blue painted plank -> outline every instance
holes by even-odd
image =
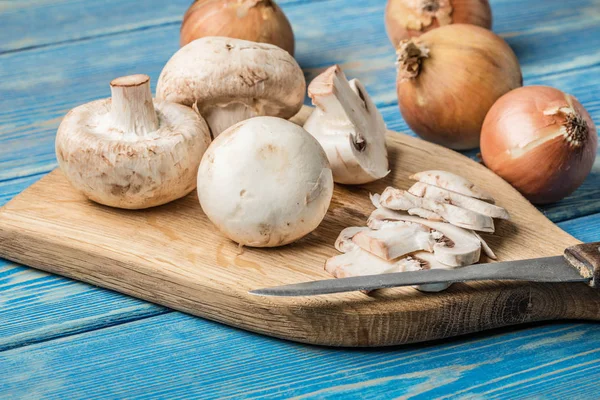
[[[591,399],[597,394],[596,385],[600,360],[600,349],[589,344],[600,342],[600,326],[596,324],[562,324],[544,325],[529,329],[501,330],[482,335],[421,345],[368,350],[349,350],[315,347],[286,342],[232,329],[226,329],[215,323],[177,313],[164,315],[0,353],[0,374],[3,378],[3,396],[25,398],[163,398],[289,398],[295,396],[313,398],[436,398],[453,393],[468,398],[494,397],[510,390],[512,398],[550,388],[560,388],[568,395],[574,390]]]

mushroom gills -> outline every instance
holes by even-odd
[[[393,260],[413,252],[422,250],[431,252],[436,242],[431,233],[431,230],[424,226],[419,224],[397,224],[393,225],[387,225],[378,230],[363,230],[354,235],[352,239],[353,243],[372,254],[387,260]]]
[[[423,171],[412,175],[410,179],[425,183],[455,192],[460,194],[494,203],[493,197],[487,192],[477,187],[472,183],[466,179],[458,175],[446,171],[436,170],[431,170],[427,171]]]
[[[446,221],[452,224],[463,228],[487,232],[494,232],[494,223],[491,217],[447,203],[443,203],[427,198],[422,198],[405,191],[391,187],[387,187],[381,195],[380,200],[380,204],[384,207],[393,210],[398,210],[423,209],[431,211],[441,217]]]
[[[318,76],[309,84],[308,93],[316,107],[305,123],[304,128],[320,142],[326,153],[332,168],[335,182],[345,184],[361,184],[371,182],[386,176],[389,172],[389,166],[385,139],[386,127],[382,117],[361,83],[356,78],[349,82],[339,66],[334,65]]]
[[[388,229],[390,225],[408,223],[420,224],[440,233],[443,237],[436,238],[437,242],[433,247],[433,253],[436,260],[443,264],[454,267],[459,266],[465,266],[477,263],[479,261],[481,252],[481,241],[470,231],[453,225],[448,223],[433,221],[405,214],[392,210],[384,208],[380,208],[373,211],[369,218],[367,225],[372,229]]]
[[[451,204],[492,218],[509,219],[509,215],[506,209],[490,203],[449,190],[421,182],[416,182],[412,187],[408,189],[409,193],[419,197],[433,200],[442,203]]]

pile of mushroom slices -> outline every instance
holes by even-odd
[[[509,219],[508,211],[494,204],[494,200],[490,194],[478,188],[463,177],[444,171],[424,171],[410,177],[417,182],[406,191],[390,187],[386,188],[382,194],[371,195],[371,200],[376,208],[369,217],[366,227],[350,227],[343,230],[335,242],[335,248],[343,254],[328,259],[324,268],[336,278],[441,268],[447,269],[475,264],[479,261],[482,248],[488,258],[495,259],[495,254],[476,231],[494,233],[493,218]],[[421,291],[435,292],[447,289],[450,283],[422,285],[415,287]]]

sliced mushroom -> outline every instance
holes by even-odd
[[[388,186],[381,195],[380,200],[380,204],[385,207],[394,210],[404,210],[415,209],[419,208],[429,210],[440,216],[446,221],[454,225],[468,229],[487,232],[494,232],[494,226],[493,220],[491,217],[447,203],[441,203],[431,199],[418,197],[408,192]]]
[[[484,200],[493,203],[494,201],[493,197],[487,192],[477,187],[472,183],[466,179],[458,175],[445,171],[433,170],[416,173],[409,178],[411,179],[442,188],[468,196]]]
[[[73,186],[95,202],[114,207],[129,209],[140,209],[161,205],[184,196],[196,188],[196,174],[202,157],[210,142],[210,134],[205,121],[189,107],[164,101],[153,101],[150,89],[150,77],[139,74],[114,79],[110,84],[112,98],[94,101],[74,108],[65,117],[61,123],[56,136],[56,156],[62,171]]]
[[[434,212],[426,209],[420,208],[412,208],[407,210],[407,211],[409,215],[413,215],[430,220],[435,221],[439,221],[443,222],[444,220],[441,216]]]
[[[335,248],[339,251],[343,253],[349,252],[358,246],[351,240],[357,233],[371,229],[367,227],[348,227],[341,231],[335,243]]]
[[[361,248],[377,256],[387,260],[393,260],[413,252],[422,250],[431,252],[436,242],[432,235],[430,229],[420,224],[398,224],[385,226],[379,230],[364,230],[354,235],[352,241]]]
[[[509,219],[509,215],[506,209],[472,197],[466,196],[456,192],[421,182],[417,182],[412,187],[408,189],[408,192],[416,196],[433,200],[437,202],[451,204],[466,209],[494,218]]]
[[[361,83],[355,79],[348,82],[340,67],[336,65],[329,68],[313,80],[308,87],[308,94],[316,108],[306,121],[304,128],[316,138],[325,150],[331,165],[335,182],[346,184],[361,184],[374,181],[387,175],[389,166],[385,141],[386,127],[382,117]]]
[[[388,224],[402,223],[414,223],[426,226],[442,234],[444,237],[434,245],[433,250],[436,260],[446,265],[453,266],[464,266],[476,263],[480,259],[481,243],[479,239],[473,235],[471,231],[458,227],[448,223],[432,221],[417,217],[408,215],[392,210],[384,208],[380,208],[373,211],[369,218],[367,225],[372,229],[385,229],[390,228]]]
[[[357,247],[351,251],[328,259],[325,264],[325,270],[336,278],[343,278],[356,276],[373,275],[397,272],[402,272],[408,269],[414,270],[420,266],[419,262],[411,259],[401,259],[393,262],[382,259],[372,254]]]
[[[452,267],[439,262],[432,253],[424,252],[417,252],[410,257],[419,264],[417,269],[416,264],[412,263],[408,265],[405,271],[413,271],[433,269],[452,269]],[[427,284],[414,286],[414,288],[424,292],[439,292],[445,290],[452,285],[449,283],[434,283],[432,284]]]
[[[471,231],[474,236],[480,241],[482,248],[485,254],[491,259],[495,260],[498,258],[495,254],[484,239],[477,233],[475,231]]]
[[[303,103],[306,85],[303,73],[295,59],[286,51],[274,45],[222,37],[205,37],[191,42],[175,53],[162,70],[157,85],[157,98],[189,106],[196,105],[202,116],[206,119],[214,137],[237,122],[256,116],[274,116],[288,119],[295,115],[300,109]]]

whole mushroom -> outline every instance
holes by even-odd
[[[74,108],[65,116],[58,129],[55,149],[60,168],[73,186],[95,202],[114,207],[129,209],[140,209],[160,205],[184,196],[195,188],[197,170],[201,159],[210,142],[208,125],[193,109],[178,104],[153,100],[150,89],[150,77],[138,74],[115,79],[110,83],[112,98],[97,100]]]
[[[177,51],[166,64],[160,75],[157,86],[157,98],[190,106],[196,106],[210,127],[213,137],[217,137],[221,132],[240,121],[256,116],[273,116],[288,119],[295,115],[302,106],[306,88],[306,84],[303,73],[295,59],[286,51],[274,45],[222,37],[204,37],[191,42]]]
[[[274,247],[294,242],[314,230],[325,216],[333,194],[333,179],[331,170],[325,154],[318,142],[300,126],[283,119],[272,117],[256,117],[238,123],[221,134],[210,146],[203,158],[198,173],[198,195],[202,208],[207,216],[223,234],[241,245],[256,247]]]

